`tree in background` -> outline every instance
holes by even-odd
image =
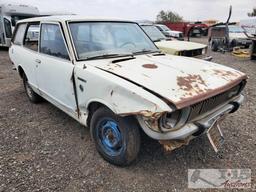
[[[171,11],[166,11],[162,10],[158,13],[157,18],[157,22],[179,22],[183,21],[183,17],[176,13]]]
[[[249,17],[253,17],[256,16],[256,8],[253,8],[253,10],[250,14],[249,12],[248,15]]]

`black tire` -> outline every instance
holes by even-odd
[[[97,150],[103,158],[112,164],[120,166],[126,166],[130,164],[137,158],[140,148],[140,135],[139,126],[137,122],[134,118],[130,117],[126,117],[124,118],[119,116],[115,114],[107,108],[102,107],[97,110],[93,115],[91,120],[90,127],[91,135],[94,141]]]
[[[23,77],[23,82],[26,94],[28,97],[30,101],[30,102],[34,103],[38,103],[42,101],[43,100],[41,96],[40,96],[36,93],[35,93],[31,87],[25,74],[24,72]]]
[[[237,46],[238,44],[236,40],[232,40],[231,45],[230,49],[231,48],[233,51],[233,48]]]
[[[216,41],[212,41],[211,45],[211,49],[213,52],[217,52],[218,50],[218,43]]]

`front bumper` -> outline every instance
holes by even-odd
[[[212,56],[200,55],[198,56],[197,56],[194,58],[201,59],[206,61],[210,61],[214,58]]]
[[[237,41],[237,45],[240,46],[250,46],[252,43],[252,41],[248,39],[238,39]]]
[[[242,103],[244,99],[244,95],[240,95],[240,96],[230,102],[215,109],[207,114],[206,114],[201,117],[199,117],[195,120],[186,124],[182,127],[177,130],[163,133],[159,132],[157,132],[148,127],[143,118],[141,117],[137,117],[140,124],[145,133],[150,137],[154,139],[162,141],[165,140],[185,140],[190,137],[195,137],[203,133],[208,129],[214,125],[216,121],[225,115],[231,113],[235,111],[239,108]]]
[[[201,58],[206,61],[210,61],[214,58],[211,56],[208,56]]]

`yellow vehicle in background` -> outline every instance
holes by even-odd
[[[202,44],[198,43],[185,41],[181,41],[174,39],[165,37],[158,29],[154,24],[139,24],[142,28],[151,39],[156,44],[159,49],[168,54],[175,55],[191,57],[193,57],[206,60],[212,60],[212,56],[207,56],[207,45]]]

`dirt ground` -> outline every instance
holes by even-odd
[[[231,115],[223,122],[222,126],[226,140],[223,149],[223,155],[218,158],[211,148],[205,135],[192,141],[190,145],[176,150],[169,154],[164,153],[160,144],[148,138],[143,138],[141,150],[137,161],[131,166],[124,168],[113,166],[102,159],[96,151],[93,143],[90,138],[89,129],[82,126],[63,112],[47,102],[36,105],[29,102],[25,94],[21,80],[16,71],[12,71],[12,65],[8,58],[8,51],[1,48],[0,53],[0,191],[45,191],[115,191],[159,191],[200,191],[188,189],[187,175],[188,169],[200,168],[252,168],[253,184],[251,191],[256,190],[255,180],[256,162],[256,93],[256,61],[236,58],[229,53],[224,54],[208,52],[213,56],[214,61],[240,70],[248,74],[249,80],[245,91],[246,101],[239,111]],[[203,39],[196,39],[197,42]]]

